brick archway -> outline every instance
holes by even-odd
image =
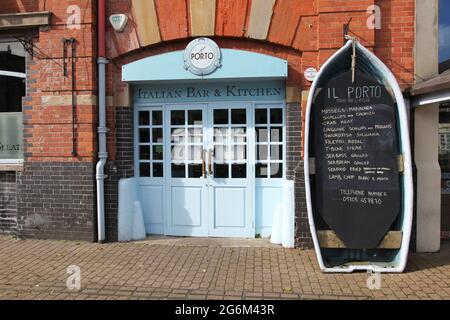
[[[123,33],[115,33],[111,27],[108,31],[109,57],[114,58],[130,51],[164,42],[193,37],[205,36],[212,37],[216,36],[223,37],[244,38],[270,42],[274,44],[291,47],[300,51],[306,51],[317,50],[317,33],[318,21],[316,0],[299,1],[295,0],[285,0],[281,1],[271,0],[131,0],[127,1],[109,1],[108,14],[121,13],[128,15],[129,22]]]

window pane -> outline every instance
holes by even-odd
[[[235,143],[245,143],[246,141],[246,128],[232,128],[231,130],[231,134],[232,136],[231,141]]]
[[[227,146],[223,145],[219,145],[214,147],[214,161],[218,163],[224,163],[229,160],[228,150]]]
[[[189,110],[188,113],[188,124],[191,125],[202,125],[202,110]]]
[[[450,59],[450,47],[449,36],[450,14],[449,16],[450,8],[450,2],[447,0],[439,0],[438,6],[438,17],[436,17],[438,21],[438,29],[440,41],[438,43],[438,57],[440,65],[440,73],[442,73],[449,69],[448,59]],[[443,225],[449,226],[444,221]]]
[[[184,143],[185,141],[185,132],[186,132],[184,128],[177,128],[171,130],[171,142],[174,143]]]
[[[10,113],[11,112],[22,112],[22,99],[25,95],[25,80],[21,78],[9,77],[0,75],[0,112]],[[10,58],[23,60],[23,65],[25,65],[25,60],[24,58],[9,54],[8,51],[3,51],[1,55],[0,62],[0,70],[10,71],[17,72],[21,72],[25,73],[24,66],[17,69],[17,64],[14,67],[15,61],[10,61],[9,57]],[[0,2],[1,3],[5,1]]]
[[[150,124],[149,111],[140,111],[139,114],[139,125],[142,126],[148,126]]]
[[[163,124],[163,116],[162,111],[153,111],[152,114],[152,125],[157,126],[159,126]]]
[[[0,159],[23,159],[23,118],[21,112],[7,112],[3,113],[0,113]]]
[[[281,145],[271,145],[271,152],[270,159],[273,160],[282,160],[283,158],[283,146]]]
[[[232,109],[231,112],[232,124],[246,124],[246,109]]]
[[[140,176],[143,177],[150,177],[150,163],[140,163]]]
[[[266,145],[258,145],[256,146],[257,152],[257,160],[267,160],[268,158],[268,146]]]
[[[188,167],[188,177],[191,178],[198,178],[202,177],[202,165],[192,164],[191,163]]]
[[[265,128],[256,128],[256,138],[257,142],[268,142],[268,132],[267,128],[263,127]]]
[[[228,124],[228,109],[215,109],[214,112],[214,124]]]
[[[25,84],[27,80],[17,77],[12,77],[4,75],[0,75],[0,160],[19,160],[23,159],[23,148],[24,146],[23,131],[22,98],[26,95]],[[15,43],[2,41],[0,53],[0,70],[22,73],[26,73],[25,51],[22,46]],[[3,194],[0,190],[0,212],[4,208],[3,203],[8,204],[9,200],[7,202],[8,196],[3,202]],[[6,1],[0,1],[0,6]],[[0,220],[3,215],[0,213]]]
[[[188,160],[194,161],[197,160],[202,160],[202,152],[203,148],[200,146],[188,146]]]
[[[142,127],[139,131],[140,138],[140,142],[143,143],[149,143],[150,141],[150,134],[149,129],[142,129]]]
[[[235,161],[244,161],[247,159],[246,156],[246,146],[244,145],[233,145],[235,146],[231,146],[231,159]]]
[[[150,146],[140,146],[140,154],[139,156],[140,160],[150,160]]]
[[[233,164],[232,167],[232,178],[246,178],[246,164]]]
[[[163,160],[163,145],[156,145],[154,146],[153,147],[153,160]]]
[[[283,167],[281,163],[271,163],[271,168],[270,166],[271,172],[271,178],[282,178],[282,169]]]
[[[174,125],[185,125],[185,111],[183,110],[174,110],[172,111],[171,112],[171,124]]]
[[[283,131],[282,127],[272,127],[271,130],[271,142],[282,142],[283,140]]]
[[[280,124],[283,122],[282,115],[282,109],[278,109],[278,108],[276,109],[270,109],[270,120],[271,124]]]
[[[161,128],[153,128],[152,131],[152,139],[153,143],[163,143],[163,129]]]
[[[202,143],[203,141],[203,129],[201,128],[191,128],[189,129],[188,130],[188,143]]]
[[[255,123],[258,124],[267,124],[267,109],[256,109],[255,112]]]
[[[163,177],[163,164],[161,163],[153,163],[153,177]]]
[[[228,138],[228,128],[214,128],[214,142],[219,143],[224,143]]]
[[[175,178],[185,178],[185,166],[183,163],[182,165],[172,164],[172,177]]]
[[[171,154],[172,162],[185,162],[185,146],[183,145],[175,145],[177,146],[172,146]]]
[[[228,170],[229,166],[226,164],[214,164],[214,177],[217,178],[227,178],[229,177]]]
[[[267,178],[268,176],[268,168],[267,164],[257,163],[256,166],[256,178]]]

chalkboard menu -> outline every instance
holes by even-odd
[[[349,249],[368,249],[377,247],[400,212],[401,197],[398,166],[398,135],[396,125],[396,116],[394,100],[385,87],[372,77],[366,74],[357,72],[353,83],[351,71],[347,71],[333,78],[320,88],[312,108],[314,125],[313,141],[316,163],[316,209],[323,219]]]

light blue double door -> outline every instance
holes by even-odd
[[[253,117],[251,103],[228,103],[181,105],[166,105],[164,109],[166,134],[164,164],[166,176],[165,183],[165,218],[166,222],[165,233],[169,235],[184,236],[237,237],[254,237],[254,150],[255,140],[252,119]]]

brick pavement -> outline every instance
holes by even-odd
[[[10,237],[0,236],[0,299],[450,299],[450,243],[444,243],[439,254],[411,254],[406,273],[382,275],[381,290],[369,290],[366,285],[367,273],[341,274],[322,274],[317,265],[313,250],[285,249],[267,244],[264,240],[247,243],[239,247],[237,241],[204,240],[180,239],[173,241],[158,240],[132,243],[113,243],[101,245],[83,242],[28,240],[16,240]],[[82,278],[80,291],[71,291],[66,288],[66,270],[69,265],[79,265]]]

